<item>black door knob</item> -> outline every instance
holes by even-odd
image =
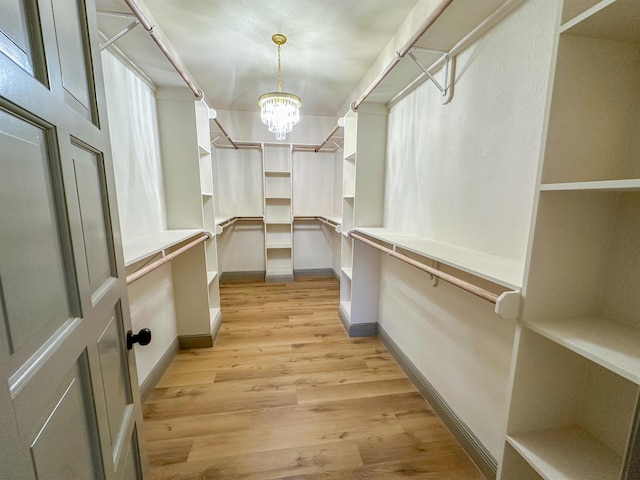
[[[152,332],[147,328],[139,330],[138,334],[134,334],[130,329],[127,333],[126,339],[127,345],[127,349],[130,350],[132,349],[134,344],[138,343],[142,346],[148,345],[151,341],[152,337]]]

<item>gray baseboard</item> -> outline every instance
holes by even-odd
[[[294,281],[294,275],[292,274],[290,275],[265,275],[265,279],[264,277],[265,282],[276,283],[289,283]]]
[[[363,337],[376,336],[378,332],[378,323],[373,323],[351,324],[349,317],[343,310],[341,305],[339,309],[339,318],[346,332],[349,337]]]
[[[144,403],[163,375],[179,350],[179,341],[176,337],[169,347],[156,364],[148,376],[140,386],[140,395],[142,403]]]
[[[333,269],[329,268],[330,269],[312,269],[294,270],[294,277],[329,277],[333,276]]]
[[[228,280],[247,279],[264,279],[265,275],[265,271],[239,271],[237,272],[222,272],[220,275],[220,281]]]
[[[209,348],[213,346],[213,339],[212,335],[206,334],[201,335],[187,335],[178,337],[180,350],[184,350],[202,348]]]
[[[458,417],[446,401],[428,381],[381,326],[378,325],[378,336],[383,344],[395,359],[434,410],[447,426],[486,478],[492,480],[496,478],[497,472],[497,461],[463,421]]]
[[[219,312],[213,322],[211,334],[193,335],[179,336],[178,338],[180,350],[183,350],[201,348],[208,348],[213,347],[217,338],[222,325],[222,316]]]

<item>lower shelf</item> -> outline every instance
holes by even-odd
[[[347,319],[350,319],[351,315],[351,301],[341,301],[340,304],[340,311],[345,315]]]
[[[598,480],[619,479],[622,466],[622,460],[619,456],[577,425],[525,434],[508,436],[507,441],[537,472],[545,478],[563,480]]]
[[[212,272],[207,272],[207,282],[209,286],[213,281],[214,281],[218,274],[217,270]]]

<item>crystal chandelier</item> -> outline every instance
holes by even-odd
[[[301,106],[301,101],[299,97],[293,94],[282,92],[281,81],[280,47],[287,42],[286,36],[279,34],[272,35],[272,41],[277,45],[278,51],[278,92],[273,92],[264,94],[259,97],[258,104],[261,110],[261,119],[264,124],[268,126],[269,131],[274,132],[277,140],[284,140],[286,136],[299,121],[299,110]]]

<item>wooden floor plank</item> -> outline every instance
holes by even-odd
[[[190,480],[237,479],[260,480],[309,479],[405,479],[482,480],[482,476],[376,337],[348,339],[338,319],[339,287],[335,279],[307,277],[290,283],[265,283],[254,280],[221,281],[220,291],[223,325],[214,348],[183,351],[178,354],[144,405],[144,437],[150,463],[149,480]]]

